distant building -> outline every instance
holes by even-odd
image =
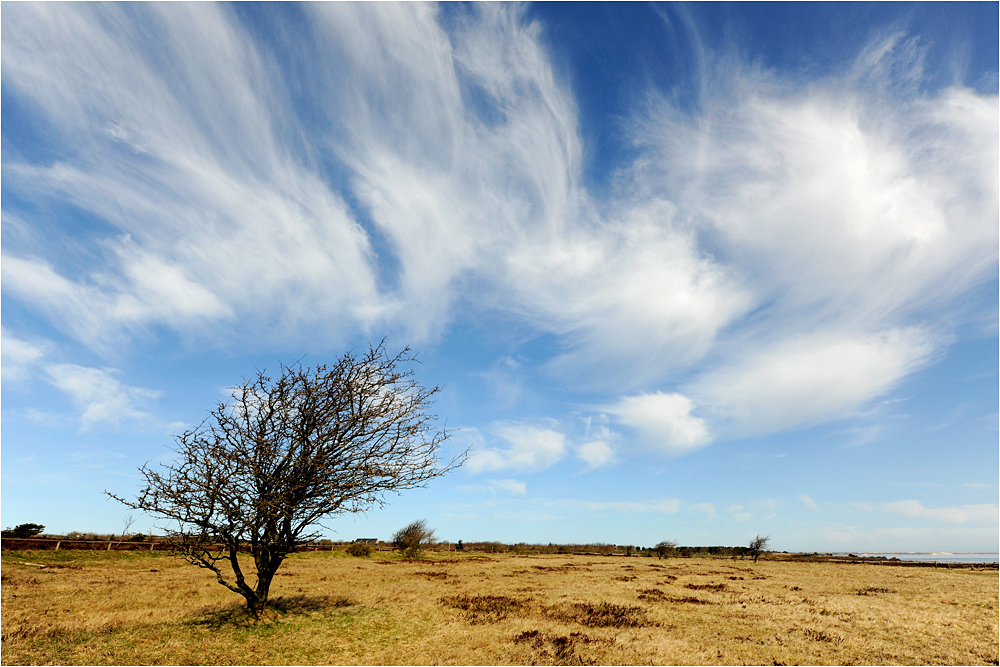
[[[379,543],[379,538],[358,538],[354,540],[354,543],[375,544]]]

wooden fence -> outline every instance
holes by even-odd
[[[133,551],[169,551],[174,548],[168,541],[155,539],[151,541],[111,540],[89,540],[40,537],[30,538],[13,538],[3,537],[0,541],[0,547],[3,551],[20,550],[46,550]],[[334,549],[339,545],[333,544],[302,545],[295,551],[329,551]]]

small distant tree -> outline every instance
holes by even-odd
[[[769,536],[760,536],[759,534],[748,544],[747,552],[752,558],[754,563],[757,562],[762,552],[766,550],[769,542]]]
[[[676,541],[662,541],[653,547],[653,552],[657,555],[658,559],[662,559],[670,556],[674,554],[677,546]]]
[[[45,525],[31,523],[20,524],[13,528],[7,528],[2,531],[2,537],[25,538],[33,537],[43,532],[45,528]]]
[[[433,544],[435,531],[427,527],[427,520],[420,519],[410,524],[394,533],[392,541],[393,546],[408,558],[416,558],[424,548]]]
[[[122,535],[122,539],[126,538],[131,527],[135,522],[135,517],[130,513],[123,517],[122,520],[124,525]]]
[[[459,539],[456,545],[456,550],[464,550],[465,548],[462,540],[460,539]]]
[[[419,487],[463,463],[464,453],[442,466],[435,457],[448,432],[436,429],[428,408],[438,388],[426,388],[415,382],[404,365],[415,361],[406,349],[394,356],[386,353],[384,342],[362,354],[347,353],[332,365],[282,367],[280,377],[273,380],[261,371],[232,390],[232,403],[220,403],[201,425],[176,437],[177,460],[161,468],[141,467],[145,485],[134,502],[109,493],[126,506],[166,520],[165,530],[175,552],[190,562],[213,572],[219,583],[245,598],[249,613],[258,618],[266,606],[274,573],[289,553],[321,536],[313,528],[326,517],[384,504],[388,493]],[[247,553],[256,572],[256,582],[248,581],[240,555]]]

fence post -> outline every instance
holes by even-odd
[[[55,546],[55,551],[59,551],[61,543],[61,541],[57,541],[56,548]]]
[[[109,544],[107,550],[108,551],[110,551],[112,546],[113,542],[109,542]]]

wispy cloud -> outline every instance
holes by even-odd
[[[502,479],[500,480],[490,480],[489,487],[497,492],[520,496],[525,496],[527,491],[525,482],[511,479]]]
[[[552,501],[548,504],[553,506],[581,508],[591,512],[613,514],[660,514],[671,515],[676,513],[681,508],[681,501],[676,499],[663,498],[642,502],[608,501],[596,501],[574,500]]]
[[[982,504],[926,508],[919,500],[905,500],[885,503],[851,503],[852,506],[866,512],[883,512],[913,519],[923,519],[950,524],[980,523],[995,526],[1000,518],[1000,505]]]
[[[42,6],[14,8],[4,25],[4,80],[14,95],[35,106],[64,143],[67,158],[48,166],[5,160],[4,180],[27,197],[53,197],[107,222],[116,231],[103,240],[108,251],[90,268],[80,256],[56,269],[48,259],[4,252],[4,289],[39,304],[57,325],[99,349],[104,336],[135,325],[160,324],[186,331],[230,318],[236,312],[259,320],[278,311],[283,322],[307,327],[311,319],[346,313],[370,322],[362,306],[378,309],[367,239],[340,196],[327,187],[303,155],[294,153],[281,129],[290,119],[286,101],[276,90],[256,49],[224,7],[205,5],[169,8],[146,7],[136,12],[113,6],[73,6],[61,11]],[[153,48],[145,37],[150,30],[167,37]],[[74,262],[85,269],[66,272]]]
[[[713,244],[754,304],[752,317],[736,321],[715,343],[709,364],[683,391],[720,420],[731,422],[727,434],[745,435],[768,432],[848,415],[887,391],[950,342],[946,331],[939,330],[941,308],[952,309],[955,297],[997,272],[997,99],[957,87],[928,95],[912,82],[920,77],[912,40],[892,34],[878,38],[845,73],[806,83],[726,58],[718,59],[696,111],[683,111],[655,95],[635,133],[649,150],[636,165],[634,180],[643,191],[668,195],[681,215],[712,235]]]
[[[818,511],[819,507],[815,500],[808,495],[804,493],[799,494],[800,501],[805,508],[814,511]]]
[[[0,353],[2,357],[0,364],[3,379],[7,381],[15,381],[24,378],[32,367],[46,354],[47,345],[43,343],[35,343],[23,340],[10,335],[6,329],[0,329]]]
[[[509,470],[535,472],[546,469],[563,458],[568,450],[565,434],[553,430],[522,424],[498,424],[492,429],[497,436],[508,443],[508,447],[475,449],[470,453],[466,466],[473,473],[500,470]]]
[[[126,385],[119,381],[114,370],[84,367],[73,364],[54,364],[44,367],[50,382],[59,389],[68,395],[81,411],[82,428],[87,429],[98,423],[119,424],[123,421],[148,419],[152,416],[143,409],[144,404],[160,395],[160,392]]]
[[[586,188],[579,108],[544,43],[543,30],[519,5],[477,4],[443,11],[431,4],[307,4],[303,26],[262,39],[225,5],[12,4],[3,9],[4,103],[32,108],[45,134],[60,137],[58,160],[33,160],[28,151],[4,153],[5,219],[26,219],[15,202],[46,201],[68,214],[54,216],[52,233],[70,235],[78,212],[98,222],[78,244],[54,248],[25,232],[4,237],[3,289],[67,334],[106,354],[139,332],[163,328],[217,345],[237,339],[264,346],[275,341],[338,340],[362,332],[403,330],[411,341],[432,341],[447,331],[457,299],[555,337],[558,351],[545,369],[616,398],[614,417],[671,456],[696,451],[716,437],[760,434],[850,416],[885,394],[949,345],[950,313],[961,322],[960,296],[997,275],[998,143],[997,97],[955,87],[926,93],[919,84],[919,43],[895,33],[880,36],[843,71],[809,82],[707,51],[693,31],[702,84],[697,104],[682,106],[649,89],[615,138],[637,155],[616,177],[610,196]],[[565,457],[569,443],[556,431],[515,429],[500,435],[510,446],[480,449],[468,462],[474,470],[540,470]],[[574,452],[591,468],[612,461],[609,441],[594,437]],[[517,401],[517,384],[497,376],[502,400]],[[275,27],[288,18],[265,6]]]
[[[614,443],[621,440],[620,435],[612,431],[608,426],[610,419],[603,413],[598,415],[586,417],[583,421],[586,426],[585,431],[581,437],[582,444],[577,445],[575,449],[577,458],[585,463],[586,467],[583,472],[588,472],[615,463],[617,459]]]
[[[922,364],[933,348],[933,341],[921,330],[897,330],[878,335],[845,337],[827,334],[787,339],[768,349],[748,354],[734,364],[710,371],[696,381],[690,391],[720,419],[733,421],[740,434],[763,433],[848,415],[889,390],[904,376]]]
[[[595,440],[585,443],[577,447],[576,456],[587,464],[586,470],[591,470],[611,464],[615,459],[615,451],[605,440]]]

